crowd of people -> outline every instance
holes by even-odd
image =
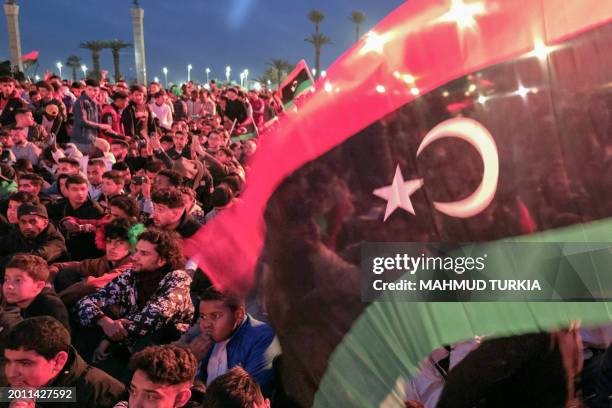
[[[75,387],[78,407],[270,407],[270,398],[280,392],[273,370],[274,359],[280,352],[273,328],[248,312],[244,296],[214,287],[191,255],[184,250],[181,242],[240,199],[251,157],[255,154],[259,142],[258,129],[282,110],[280,101],[267,91],[249,91],[226,84],[219,87],[213,80],[203,86],[190,83],[166,89],[154,82],[146,86],[92,79],[70,82],[49,74],[40,82],[20,82],[10,77],[0,77],[0,276],[3,282],[0,333],[4,370],[0,370],[0,386],[36,389],[42,387]],[[13,401],[10,406],[29,407],[44,405],[44,401]]]

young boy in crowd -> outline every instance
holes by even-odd
[[[185,407],[194,408],[202,406],[192,399],[192,390],[198,362],[194,355],[186,348],[173,345],[164,345],[148,347],[133,355],[130,360],[130,368],[133,372],[129,388],[129,401],[123,401],[117,404],[114,408],[123,408],[134,407],[178,408]],[[199,396],[199,392],[195,394]]]
[[[107,209],[109,205],[109,201],[114,197],[123,194],[124,190],[125,182],[122,175],[119,171],[115,170],[105,172],[102,176],[102,194],[98,198],[98,202],[103,209]]]
[[[54,387],[72,388],[72,400],[52,403],[48,405],[57,408],[110,408],[125,395],[125,386],[99,369],[87,365],[72,346],[70,334],[63,325],[50,316],[41,316],[27,319],[13,327],[7,335],[4,344],[4,371],[10,387],[29,388]],[[10,407],[42,407],[48,404],[39,402],[34,403],[30,402],[13,403]],[[0,406],[10,406],[7,402]]]
[[[7,264],[2,290],[5,302],[15,306],[19,309],[22,318],[26,318],[38,316],[52,316],[62,323],[70,331],[68,312],[63,303],[51,288],[45,287],[49,277],[49,270],[46,261],[36,255],[22,254],[17,254]]]
[[[260,388],[255,380],[245,370],[240,367],[235,367],[213,381],[207,389],[204,400],[206,408],[270,408],[270,401],[264,398]]]
[[[244,299],[238,297],[228,293],[219,292],[211,286],[201,294],[199,308],[199,336],[189,342],[189,347],[197,356],[202,358],[199,371],[199,378],[208,385],[216,378],[224,374],[230,369],[238,365],[244,368],[259,384],[266,395],[270,392],[272,375],[272,359],[279,354],[279,350],[272,327],[265,323],[258,321],[246,313]]]

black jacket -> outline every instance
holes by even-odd
[[[554,341],[549,333],[536,333],[489,340],[484,342],[451,370],[437,406],[439,408],[461,408],[466,407],[489,408],[532,408],[563,407],[568,396],[566,374],[558,344]]]
[[[121,116],[121,120],[124,130],[126,136],[130,137],[139,136],[143,130],[148,135],[155,132],[156,128],[154,120],[154,116],[148,105],[145,105],[144,109],[146,109],[147,117],[138,118],[136,114],[137,110],[133,102],[130,102],[128,106],[124,110]]]
[[[103,218],[104,212],[100,205],[89,199],[77,209],[72,208],[68,200],[61,200],[48,207],[49,216],[54,222],[59,223],[63,218],[68,216],[83,220],[95,220]],[[80,260],[101,257],[104,253],[96,248],[95,241],[95,233],[81,233],[66,237],[66,244],[71,260]]]
[[[15,228],[12,232],[7,235],[0,238],[0,256],[13,255],[20,252],[33,254],[41,257],[50,263],[56,261],[66,254],[66,244],[63,235],[57,230],[55,226],[50,223],[37,237],[30,239],[23,236],[19,228]]]
[[[21,315],[24,319],[39,316],[50,316],[55,318],[59,321],[70,331],[69,314],[67,308],[52,288],[44,288],[42,291],[29,306],[21,310]]]
[[[202,225],[194,218],[185,211],[184,211],[179,223],[179,224],[175,230],[182,238],[188,238],[192,236],[199,230]],[[149,219],[146,224],[147,227],[153,227],[154,223],[152,219]]]
[[[237,125],[243,123],[247,118],[247,111],[246,107],[244,103],[238,99],[232,101],[228,99],[226,103],[226,108],[223,114],[231,120],[237,120]]]
[[[15,109],[22,107],[25,103],[18,93],[14,91],[9,97],[4,108],[0,114],[0,126],[6,126],[11,124],[15,122]],[[5,98],[0,94],[0,100]]]
[[[0,337],[11,328],[23,320],[31,317],[44,316],[49,316],[53,317],[59,321],[70,331],[69,314],[66,307],[52,288],[44,288],[38,296],[37,296],[29,306],[24,309],[20,309],[16,306],[11,304],[7,304],[0,308]]]
[[[119,401],[126,398],[126,393],[125,386],[117,380],[107,374],[103,371],[87,364],[78,354],[75,349],[71,346],[69,352],[69,357],[63,370],[47,387],[75,387],[76,402],[37,402],[35,407],[40,408],[48,407],[51,408],[111,408]],[[1,403],[0,407],[8,407],[9,403]]]

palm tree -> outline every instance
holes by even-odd
[[[360,37],[360,28],[361,24],[365,21],[365,15],[363,12],[359,11],[353,11],[349,17],[349,20],[355,24],[356,36],[356,41],[358,41]]]
[[[305,39],[305,41],[310,43],[314,45],[315,51],[315,66],[316,72],[315,78],[319,78],[320,74],[320,58],[321,50],[324,45],[333,44],[330,38],[324,34],[320,33],[316,33]]]
[[[315,26],[315,33],[309,37],[304,40],[313,44],[315,48],[315,78],[319,78],[320,74],[320,54],[322,45],[330,44],[331,42],[330,38],[320,33],[319,28],[320,23],[325,19],[324,13],[318,10],[314,9],[308,13],[308,18]]]
[[[308,19],[314,24],[315,24],[315,33],[318,34],[319,32],[319,24],[325,19],[325,15],[321,11],[314,9],[310,11],[308,15]]]
[[[108,42],[104,41],[89,41],[80,44],[79,47],[81,48],[90,50],[92,54],[92,59],[93,69],[91,73],[91,77],[99,79],[101,77],[100,70],[100,51],[104,49],[108,48]]]
[[[290,63],[285,60],[281,59],[272,59],[266,64],[275,70],[278,88],[280,88],[283,76],[283,72],[287,72],[292,66]]]
[[[112,51],[113,61],[114,65],[114,69],[115,83],[122,79],[122,76],[120,72],[120,49],[132,47],[133,44],[127,43],[122,40],[116,39],[108,42],[108,46]]]
[[[71,55],[67,58],[66,65],[66,66],[70,67],[72,71],[72,78],[73,82],[77,82],[77,70],[80,69],[81,65],[81,58],[75,55]]]

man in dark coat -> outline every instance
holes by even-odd
[[[39,256],[48,262],[53,262],[58,260],[66,254],[66,246],[64,238],[60,232],[49,222],[46,208],[41,204],[33,204],[25,203],[20,205],[17,211],[18,219],[18,227],[6,236],[0,237],[0,256],[5,258],[0,264],[5,265],[7,260],[6,257],[11,256],[17,253],[28,253]]]

